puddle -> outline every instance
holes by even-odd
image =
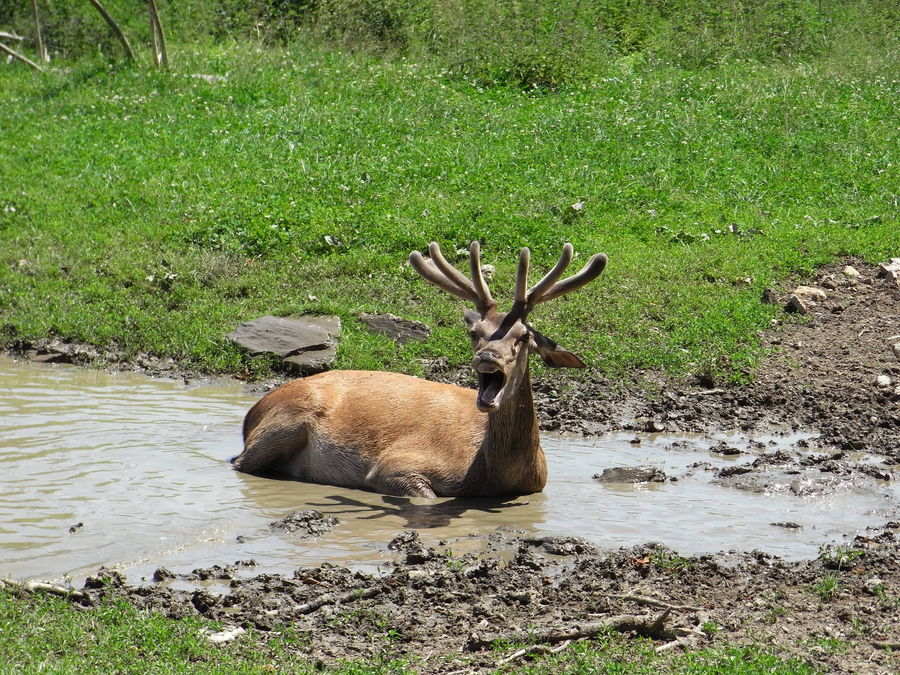
[[[241,451],[240,428],[243,415],[255,399],[233,383],[186,386],[181,382],[0,359],[0,577],[75,580],[105,564],[125,570],[131,579],[149,578],[158,566],[180,572],[253,558],[258,564],[247,573],[282,572],[326,562],[374,569],[395,557],[385,546],[402,529],[417,528],[428,546],[443,540],[464,550],[469,536],[511,527],[536,536],[580,536],[608,549],[657,540],[685,554],[731,550],[761,549],[791,559],[814,557],[822,544],[843,541],[844,535],[898,518],[899,486],[876,481],[864,489],[851,486],[814,497],[740,490],[715,482],[713,471],[689,468],[699,460],[718,468],[749,462],[753,456],[725,457],[702,450],[727,436],[699,439],[672,447],[673,436],[646,437],[639,446],[628,442],[633,435],[613,435],[597,439],[545,437],[550,479],[544,493],[502,501],[405,499],[333,487],[257,478],[233,472],[226,460]],[[295,510],[314,509],[339,517],[340,525],[316,540],[269,529],[269,524]],[[592,477],[606,467],[653,465],[679,481],[633,485],[596,482]],[[774,527],[773,522],[795,522],[800,528]]]

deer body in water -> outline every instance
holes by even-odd
[[[474,350],[472,365],[478,379],[478,391],[389,372],[337,370],[295,380],[270,392],[252,407],[244,419],[244,451],[234,459],[234,469],[255,474],[274,474],[311,482],[366,489],[391,495],[428,497],[449,496],[500,496],[541,492],[548,476],[529,379],[528,356],[535,352],[551,367],[585,367],[580,359],[525,323],[534,306],[580,288],[600,275],[608,257],[596,253],[578,274],[559,280],[574,255],[571,244],[565,244],[558,264],[529,290],[527,280],[530,256],[528,249],[521,250],[513,306],[508,313],[498,311],[482,274],[478,241],[470,247],[471,280],[446,261],[436,243],[429,245],[430,259],[415,251],[410,256],[410,264],[426,281],[475,305],[464,316]]]

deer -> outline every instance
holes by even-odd
[[[482,273],[479,241],[472,241],[469,250],[470,279],[445,259],[437,242],[429,244],[429,258],[413,250],[408,262],[423,280],[474,306],[463,313],[474,354],[471,364],[477,379],[477,390],[392,372],[349,370],[328,371],[288,382],[266,394],[246,414],[243,425],[244,450],[232,460],[235,471],[373,491],[401,497],[509,497],[542,492],[547,480],[547,463],[541,445],[529,371],[529,355],[535,353],[551,368],[585,368],[583,360],[533,328],[526,320],[535,306],[578,290],[599,276],[607,264],[606,253],[594,254],[579,272],[560,281],[575,252],[567,242],[555,267],[528,289],[529,248],[520,251],[511,311],[500,312]]]

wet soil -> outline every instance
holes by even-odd
[[[657,545],[603,552],[578,539],[529,539],[510,531],[485,537],[482,551],[457,557],[447,547],[426,548],[413,531],[401,533],[388,547],[396,551],[395,567],[375,575],[329,566],[297,570],[293,577],[252,575],[252,560],[226,564],[184,576],[160,569],[150,585],[130,585],[115,571],[89,578],[78,602],[91,606],[110,594],[171,616],[200,614],[233,626],[251,626],[269,633],[288,622],[308,638],[298,647],[325,665],[341,658],[411,655],[425,672],[477,671],[497,666],[496,640],[535,640],[549,644],[590,635],[606,626],[630,634],[646,634],[672,654],[685,647],[730,643],[766,645],[831,672],[897,672],[900,668],[900,543],[896,521],[851,538],[845,547],[825,548],[817,559],[791,563],[756,551],[685,558]],[[599,378],[569,386],[555,376],[534,385],[543,428],[591,435],[622,429],[636,432],[738,430],[747,435],[776,428],[809,431],[790,451],[761,455],[752,463],[718,476],[736,489],[772,490],[772,472],[795,477],[779,485],[800,495],[807,488],[819,494],[835,481],[857,479],[894,480],[900,457],[900,358],[900,289],[896,281],[879,277],[877,267],[853,259],[821,269],[813,278],[793,281],[823,288],[827,296],[800,318],[786,314],[762,337],[767,353],[751,384],[733,388],[704,377],[675,383],[654,373],[637,373],[629,386],[621,387]],[[75,345],[19,345],[19,351],[41,359],[115,363],[115,354]],[[339,525],[306,512],[273,527],[298,528],[310,538]],[[116,364],[156,374],[191,376],[170,362],[149,357],[135,364]],[[768,300],[783,306],[792,285],[768,291]],[[433,377],[453,381],[469,374],[440,371]],[[859,270],[859,278],[843,274],[847,263]],[[211,578],[219,585],[204,587],[201,582]]]
[[[125,598],[137,606],[175,618],[198,615],[223,622],[225,627],[254,627],[267,636],[290,624],[301,637],[296,649],[324,666],[341,659],[410,659],[422,673],[483,672],[499,667],[501,659],[516,651],[509,643],[541,643],[555,647],[608,630],[653,638],[657,648],[675,654],[684,649],[722,645],[762,645],[785,657],[798,657],[827,672],[890,673],[900,668],[900,577],[897,573],[898,523],[891,523],[855,540],[851,546],[825,550],[817,560],[790,563],[760,552],[687,557],[655,544],[604,552],[576,538],[530,539],[505,531],[487,537],[483,551],[457,556],[447,547],[425,547],[414,530],[401,533],[389,546],[398,553],[394,567],[372,575],[332,566],[297,569],[292,577],[268,575],[241,577],[252,560],[179,575],[160,569],[152,586],[129,586],[118,572],[102,571],[87,580],[84,590],[74,601],[89,607],[111,598]],[[217,579],[222,586],[188,590],[173,588],[172,580]]]

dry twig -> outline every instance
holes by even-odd
[[[602,620],[577,625],[567,629],[554,629],[538,632],[517,632],[490,637],[482,638],[475,634],[470,637],[465,647],[465,651],[477,651],[488,647],[499,639],[515,642],[556,643],[584,638],[591,638],[610,630],[621,632],[634,632],[640,635],[660,639],[673,639],[675,634],[664,629],[664,623],[672,610],[666,609],[656,618],[646,615],[614,615]]]
[[[19,53],[2,43],[0,43],[0,51],[4,52],[13,57],[25,63],[31,67],[41,72],[44,70],[41,66]]]

